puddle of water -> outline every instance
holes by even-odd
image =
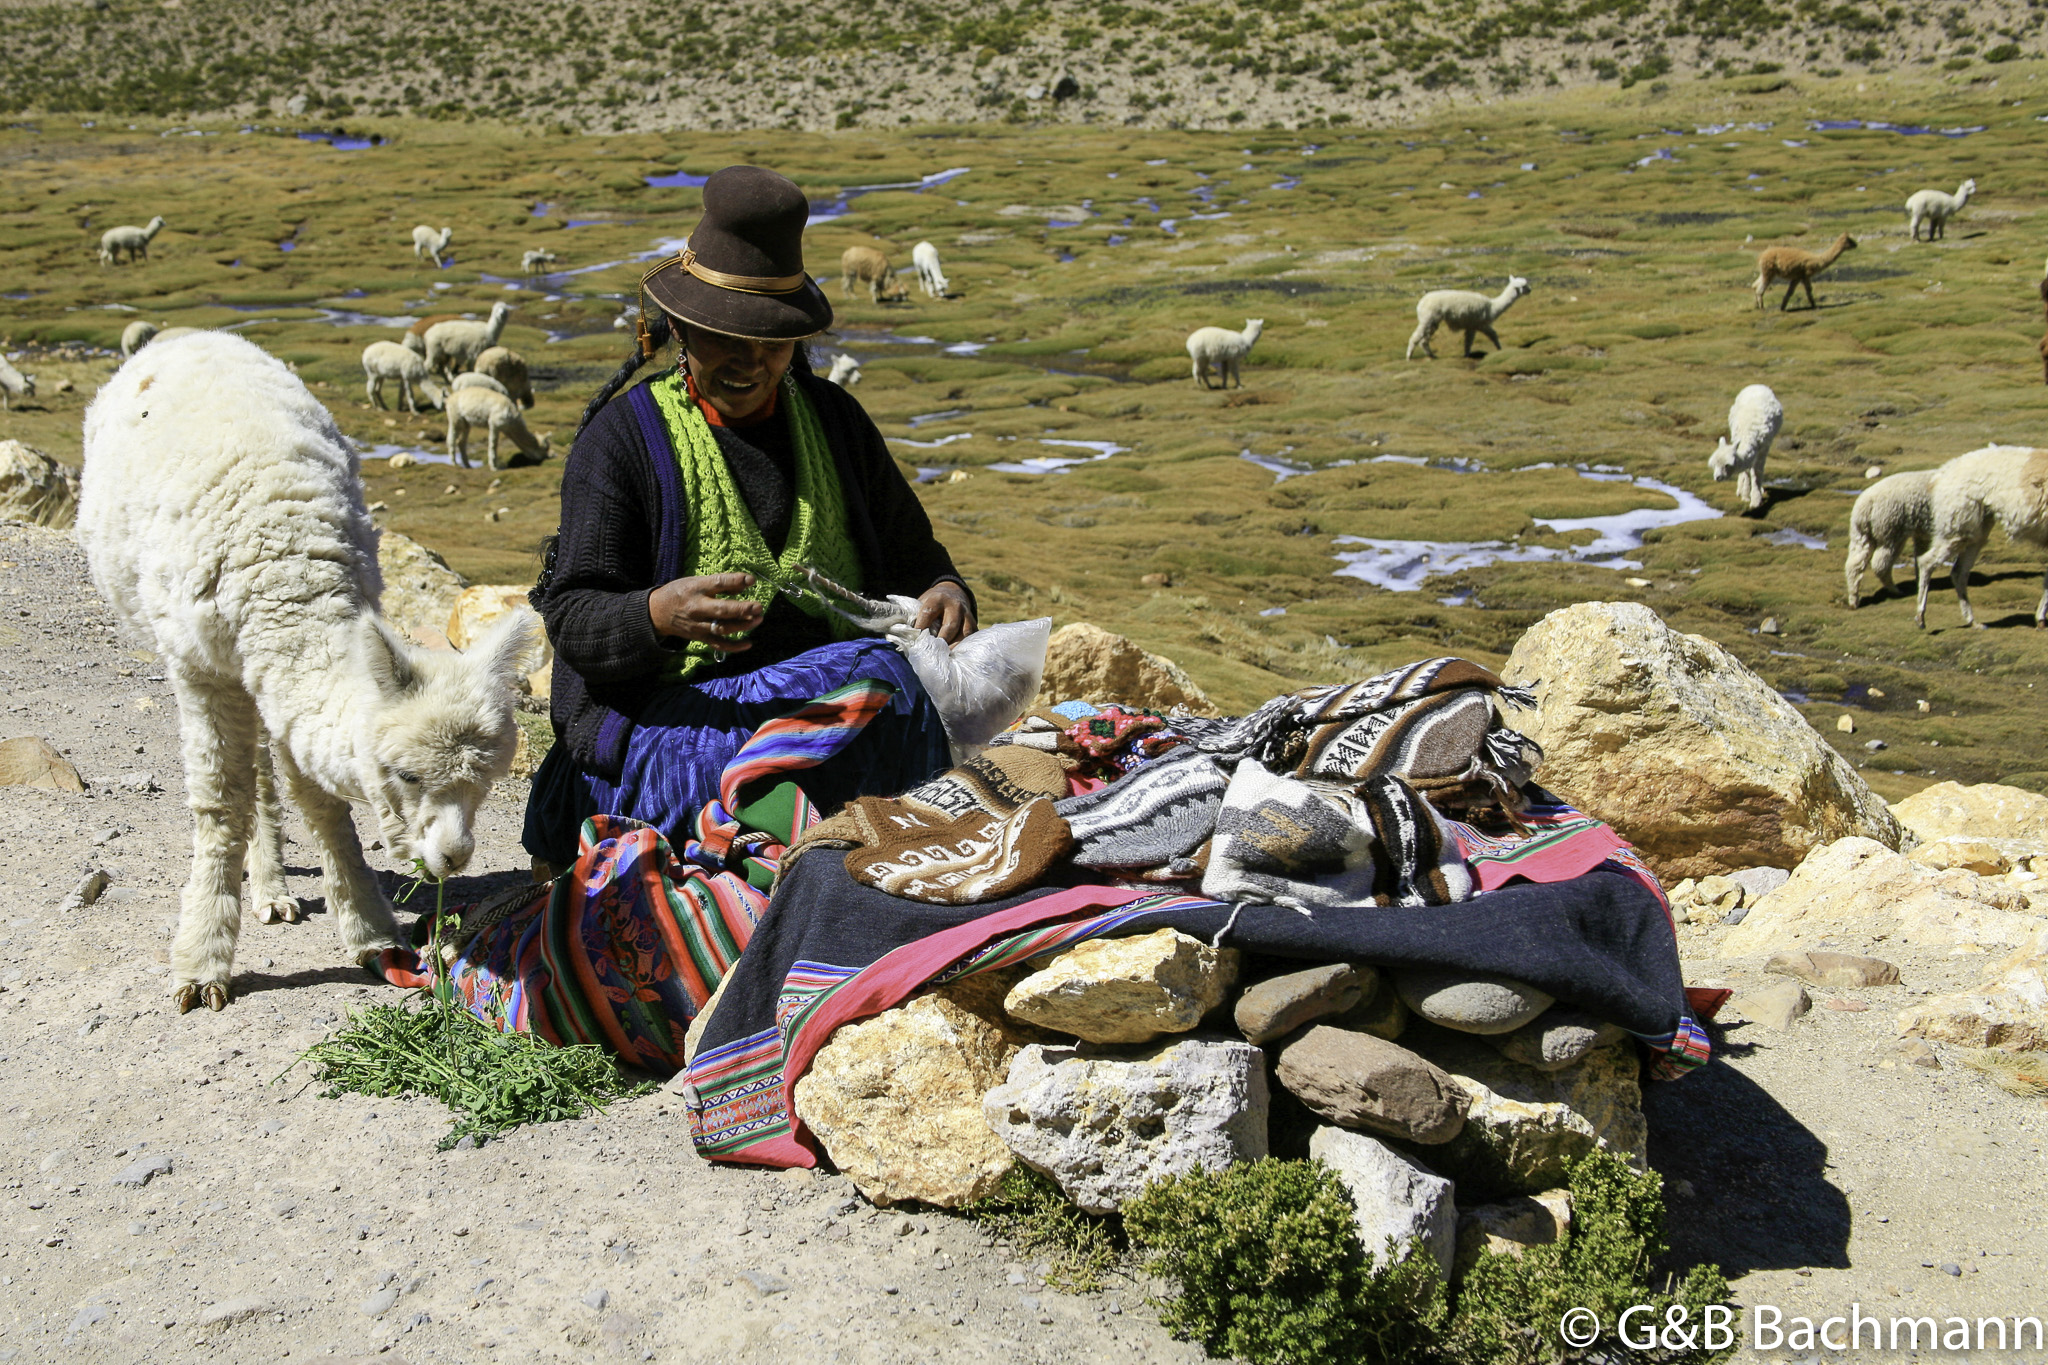
[[[327,325],[336,326],[378,326],[396,328],[407,328],[418,319],[413,315],[383,316],[354,311],[322,307],[318,311],[320,315],[318,320]]]
[[[1278,191],[1283,191],[1295,189],[1301,184],[1301,177],[1288,175],[1273,183],[1269,188]]]
[[[885,438],[888,442],[918,449],[934,449],[973,438],[973,433],[958,433],[927,441],[892,436]]]
[[[1208,221],[1232,217],[1232,212],[1226,210],[1217,212],[1190,214],[1187,221]]]
[[[1162,219],[1158,225],[1162,232],[1168,235],[1178,235],[1176,228],[1178,220],[1174,219]]]
[[[1156,214],[1162,210],[1156,200],[1148,196],[1137,197],[1133,202]]]
[[[1162,158],[1161,159],[1149,160],[1144,162],[1145,165],[1154,167],[1168,165],[1168,159]]]
[[[530,217],[543,218],[548,216],[553,206],[552,202],[546,201],[537,201],[530,210]]]
[[[1048,224],[1048,229],[1065,229],[1077,227],[1081,225],[1078,220],[1049,219]]]
[[[1744,123],[1720,123],[1696,126],[1696,135],[1707,136],[1720,136],[1732,131],[1768,132],[1774,125],[1769,122],[1746,122]]]
[[[849,349],[858,346],[891,345],[938,345],[935,338],[915,335],[906,336],[890,332],[849,328],[836,329],[833,334],[843,346]]]
[[[1452,595],[1438,598],[1438,602],[1442,605],[1454,607],[1466,605],[1473,600],[1473,594],[1469,589]]]
[[[582,228],[592,226],[626,226],[634,224],[642,220],[601,217],[599,218],[575,219],[564,220],[564,230]]]
[[[644,184],[652,188],[700,188],[708,181],[709,175],[699,175],[680,170],[669,174],[643,177]]]
[[[1062,250],[1057,255],[1057,259],[1059,263],[1071,263],[1078,258],[1072,251]]]
[[[1929,135],[1955,139],[1986,131],[1986,125],[1945,128],[1936,128],[1927,126],[1895,124],[1887,121],[1870,121],[1851,119],[1809,120],[1808,127],[1816,131],[1833,131],[1856,130],[1882,131],[1911,136]]]
[[[942,348],[942,353],[963,356],[972,356],[985,349],[989,343],[966,341],[951,344]]]
[[[921,484],[935,482],[949,473],[948,467],[940,466],[917,466],[915,482]]]
[[[1287,615],[1287,608],[1280,606],[1260,610],[1257,614],[1261,617],[1275,617]]]
[[[1082,456],[1066,457],[1062,456],[1032,457],[1017,461],[992,464],[987,468],[1000,472],[1037,475],[1057,473],[1073,466],[1108,459],[1131,448],[1114,442],[1065,439],[1041,438],[1038,443],[1048,447],[1081,449],[1092,453]]]
[[[1417,591],[1431,575],[1485,567],[1498,563],[1573,562],[1620,570],[1642,567],[1624,555],[1641,546],[1647,531],[1702,520],[1719,518],[1722,514],[1689,492],[1647,477],[1629,480],[1636,486],[1672,498],[1676,505],[1669,509],[1643,509],[1589,518],[1534,518],[1536,525],[1556,534],[1590,529],[1596,537],[1586,544],[1563,548],[1519,545],[1507,542],[1441,542],[1384,540],[1352,536],[1336,536],[1334,544],[1366,547],[1338,552],[1334,557],[1343,564],[1336,575],[1358,578],[1391,591]],[[1579,470],[1580,477],[1597,478],[1604,470]]]
[[[966,415],[970,409],[961,408],[944,410],[910,416],[906,420],[909,427],[914,430],[931,423],[952,420]]]
[[[300,140],[325,143],[337,150],[348,151],[364,150],[383,145],[385,139],[380,136],[352,136],[342,132],[302,131],[295,135]]]
[[[1677,162],[1678,159],[1670,148],[1659,148],[1654,152],[1632,163],[1635,167],[1644,167],[1659,162]]]
[[[1821,550],[1828,549],[1828,543],[1825,539],[1811,535],[1790,527],[1785,527],[1768,534],[1761,538],[1773,545]]]
[[[1122,234],[1111,234],[1106,240],[1106,245],[1110,247],[1114,247],[1122,245],[1128,238]]]
[[[427,464],[455,465],[452,456],[444,452],[434,452],[398,444],[379,444],[360,451],[360,459],[387,459],[396,454],[402,453],[412,456],[418,463]]]
[[[278,243],[279,251],[288,253],[295,250],[297,243],[292,240],[286,240]]]
[[[885,190],[904,190],[917,194],[943,185],[971,171],[972,167],[957,167],[927,175],[917,181],[888,183],[849,187],[840,190],[830,200],[811,200],[807,226],[814,226],[842,216],[850,211],[851,200],[867,193]]]
[[[1283,482],[1288,478],[1314,472],[1312,466],[1287,460],[1277,456],[1260,456],[1246,449],[1241,451],[1240,458],[1276,475],[1276,482]]]

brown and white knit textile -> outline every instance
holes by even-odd
[[[1073,847],[1071,832],[1052,804],[1068,790],[1065,768],[1054,755],[1020,747],[994,749],[895,799],[862,797],[809,831],[783,862],[784,873],[797,857],[817,847],[843,848],[847,870],[856,880],[894,895],[937,904],[962,905],[998,898],[1036,885]]]

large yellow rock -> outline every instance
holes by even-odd
[[[466,651],[491,623],[509,612],[528,606],[528,585],[469,585],[456,596],[446,620],[445,633],[449,644],[458,651]],[[529,694],[544,699],[550,696],[550,682],[554,657],[551,642],[544,641],[541,665],[527,678]]]
[[[1938,870],[1910,860],[1869,839],[1849,837],[1811,852],[1783,886],[1763,897],[1719,944],[1724,957],[1741,957],[1801,950],[1832,936],[1885,937],[1916,945],[1953,947],[2008,946],[2024,941],[2045,923],[2026,893],[2017,887],[1958,868]]]
[[[1092,1043],[1135,1043],[1196,1028],[1203,1016],[1222,1003],[1236,978],[1239,954],[1233,949],[1217,949],[1177,930],[1165,929],[1132,937],[1088,940],[1051,958],[1042,968],[1017,983],[1007,994],[1003,1008],[1015,1019]]]
[[[43,452],[16,440],[0,440],[0,520],[18,520],[58,529],[73,526],[79,489],[79,474]]]
[[[453,606],[468,581],[450,568],[442,557],[404,534],[380,527],[379,566],[385,584],[380,606],[384,617],[420,643],[433,648],[448,648],[446,629]]]
[[[795,1109],[837,1166],[878,1206],[913,1200],[942,1207],[961,1207],[991,1194],[1017,1158],[983,1118],[982,1096],[1007,1079],[1009,1064],[1024,1039],[1001,1023],[963,1006],[941,991],[835,1031],[795,1088]]]
[[[1929,999],[1902,1012],[1897,1018],[1901,1033],[1976,1048],[1996,1047],[2016,1051],[2048,1051],[2048,929],[2027,944],[1991,965],[1974,990]]]
[[[1053,632],[1048,646],[1045,669],[1035,706],[1047,706],[1074,699],[1110,703],[1165,713],[1175,710],[1200,715],[1217,715],[1216,708],[1187,674],[1174,662],[1144,650],[1128,638],[1087,623],[1072,623]]]
[[[1883,802],[1791,705],[1725,649],[1704,637],[1674,632],[1642,603],[1585,602],[1551,613],[1522,635],[1501,673],[1511,681],[1538,684],[1538,712],[1511,711],[1508,721],[1542,745],[1547,758],[1536,776],[1541,783],[1613,826],[1638,848],[1667,883],[1760,866],[1790,867],[1814,847],[1854,834],[1897,848],[1902,830]]]
[[[84,784],[74,766],[54,747],[39,737],[30,736],[10,739],[0,743],[0,786],[32,786],[83,794]]]
[[[1932,785],[1890,807],[1898,822],[1925,842],[1961,835],[1983,838],[2012,839],[2048,842],[2048,796],[1995,783],[1965,785],[1950,781]]]

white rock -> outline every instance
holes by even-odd
[[[1456,1250],[1457,1224],[1454,1183],[1369,1135],[1326,1125],[1312,1135],[1308,1152],[1328,1164],[1354,1197],[1356,1227],[1368,1257],[1383,1264],[1388,1259],[1388,1238],[1393,1238],[1396,1259],[1405,1255],[1412,1238],[1420,1237],[1448,1277]]]
[[[1165,1175],[1218,1170],[1267,1155],[1268,1090],[1262,1050],[1239,1040],[1180,1039],[1144,1050],[1033,1045],[1022,1048],[1011,1062],[1008,1081],[987,1092],[982,1115],[1019,1158],[1054,1179],[1079,1207],[1094,1214],[1111,1212]]]
[[[1238,954],[1234,949],[1218,949],[1171,928],[1129,937],[1089,939],[1055,956],[1012,988],[1003,1002],[1005,1010],[1018,1020],[1094,1043],[1139,1043],[1166,1033],[1191,1032],[1207,1013],[1222,1003],[1237,974]]]

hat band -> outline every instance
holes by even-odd
[[[774,295],[793,293],[803,288],[809,277],[803,272],[777,277],[746,276],[716,270],[699,262],[693,250],[686,248],[675,257],[661,263],[648,272],[647,279],[672,266],[677,266],[714,287],[739,292]]]

